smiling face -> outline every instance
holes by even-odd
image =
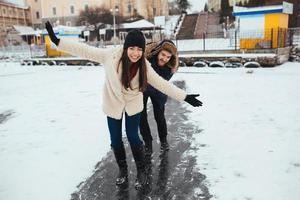
[[[163,50],[161,50],[158,55],[157,57],[158,61],[159,62],[157,62],[160,67],[162,67],[166,65],[170,60],[172,56],[172,55],[169,51]]]
[[[135,46],[133,47],[128,47],[127,51],[127,55],[129,59],[132,63],[135,63],[142,57],[143,53],[143,49],[139,47]]]

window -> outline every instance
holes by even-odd
[[[35,2],[38,2],[38,0],[35,0]]]
[[[53,7],[52,10],[53,15],[56,15],[56,7]]]
[[[88,4],[86,4],[84,8],[86,12],[88,9]]]
[[[7,14],[6,13],[6,9],[3,9],[3,15]]]
[[[40,17],[39,12],[36,12],[36,18],[39,19]]]
[[[71,26],[71,22],[69,21],[67,21],[66,24],[66,26]]]
[[[73,14],[74,14],[74,6],[72,6],[74,5],[70,6],[70,13]]]
[[[153,16],[156,16],[156,8],[153,8]]]
[[[128,13],[131,13],[131,4],[128,4]]]

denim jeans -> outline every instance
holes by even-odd
[[[139,137],[138,132],[138,128],[139,126],[141,113],[136,114],[132,116],[128,116],[126,112],[125,113],[125,124],[126,134],[131,148],[139,147],[143,144]],[[107,117],[108,126],[110,134],[111,144],[112,148],[117,149],[121,148],[123,146],[122,135],[122,119],[118,120],[110,117]]]

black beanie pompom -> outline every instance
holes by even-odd
[[[144,34],[140,31],[136,29],[129,31],[125,39],[125,40],[124,44],[123,49],[126,49],[130,47],[136,46],[143,49],[144,52],[145,48],[145,41],[146,43],[145,39]]]

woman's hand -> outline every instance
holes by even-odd
[[[45,24],[46,29],[50,38],[52,42],[58,46],[60,40],[57,38],[53,30],[53,29],[51,24],[48,20]]]
[[[195,107],[197,107],[202,106],[202,102],[200,101],[196,98],[197,96],[198,98],[199,94],[188,94],[184,100],[185,101],[191,105]]]

